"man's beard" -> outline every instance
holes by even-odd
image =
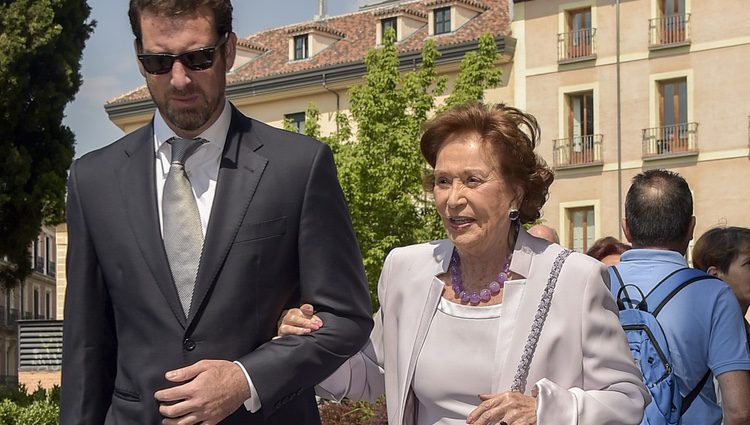
[[[166,114],[169,120],[178,128],[188,131],[196,130],[202,127],[209,119],[213,112],[213,111],[207,102],[194,108],[186,109],[187,108],[178,109],[167,106]]]
[[[212,105],[209,98],[200,89],[196,88],[181,91],[171,90],[166,94],[164,100],[156,102],[158,109],[164,113],[171,124],[180,129],[188,131],[193,131],[198,129],[206,124],[216,109],[216,105]],[[186,96],[199,94],[199,102],[196,106],[188,108],[177,108],[170,105],[169,98],[173,96]],[[156,99],[153,95],[152,98]]]

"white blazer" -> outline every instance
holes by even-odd
[[[650,398],[628,348],[624,333],[619,324],[616,305],[608,289],[609,279],[605,267],[597,261],[582,254],[574,253],[567,258],[559,276],[549,312],[530,367],[525,393],[529,394],[535,385],[539,391],[537,406],[538,424],[602,425],[607,424],[639,424]],[[412,424],[416,422],[415,398],[411,388],[416,362],[443,290],[443,284],[436,276],[447,271],[454,246],[450,241],[443,240],[394,249],[386,259],[378,287],[380,306],[368,345],[316,388],[319,395],[339,400],[346,397],[371,401],[386,393],[389,424]],[[494,394],[510,388],[553,263],[562,247],[529,235],[521,229],[514,251],[510,268],[520,279],[506,282],[503,297],[504,313],[497,343],[507,345],[506,357],[495,359],[501,366],[493,387]]]

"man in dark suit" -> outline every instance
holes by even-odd
[[[230,0],[130,0],[130,16],[141,70],[157,108],[153,121],[111,145],[78,159],[70,169],[67,217],[69,229],[68,280],[64,329],[61,424],[315,424],[320,423],[312,387],[363,346],[371,329],[370,304],[359,251],[328,147],[304,136],[275,129],[242,115],[225,99],[225,74],[233,64],[237,39],[232,29]],[[282,310],[304,302],[316,305],[326,326],[313,335],[272,340]]]

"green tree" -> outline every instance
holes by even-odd
[[[433,205],[432,196],[424,191],[421,178],[429,172],[419,150],[421,127],[432,111],[439,110],[434,100],[446,91],[447,79],[437,74],[436,61],[440,53],[432,40],[427,41],[423,48],[421,65],[416,69],[406,73],[399,71],[399,58],[395,43],[395,33],[390,28],[384,36],[383,47],[369,50],[365,61],[367,71],[362,84],[350,90],[350,115],[336,114],[337,131],[328,137],[320,137],[319,109],[311,103],[306,111],[305,134],[322,139],[330,145],[335,155],[340,181],[347,200],[362,254],[374,304],[377,305],[376,286],[385,256],[394,247],[417,243],[444,237],[444,231]],[[484,91],[500,83],[500,70],[494,66],[498,56],[494,39],[490,34],[481,38],[478,50],[465,55],[453,91],[446,101],[451,106],[470,100],[480,100]],[[352,137],[352,127],[356,127],[356,137]]]
[[[454,90],[445,102],[444,109],[471,101],[483,100],[485,90],[495,87],[501,82],[502,76],[501,70],[495,67],[495,62],[499,59],[499,55],[494,38],[491,34],[485,34],[479,39],[478,49],[467,53],[460,64],[460,70],[455,83]]]
[[[37,235],[43,223],[55,224],[63,219],[66,177],[74,151],[74,136],[70,129],[62,124],[65,105],[73,99],[81,83],[80,62],[85,42],[94,28],[95,22],[88,22],[90,8],[85,0],[2,0],[0,6],[0,256],[8,256],[11,266],[0,266],[0,283],[6,287],[18,284],[30,273],[28,247]]]

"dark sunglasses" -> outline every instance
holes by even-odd
[[[177,54],[159,53],[152,54],[148,53],[140,53],[137,56],[147,73],[159,75],[170,72],[175,61],[178,60],[189,69],[196,71],[201,71],[211,68],[214,62],[214,56],[216,49],[220,48],[228,39],[228,33],[225,33],[217,43],[217,44],[211,47],[205,47]]]

